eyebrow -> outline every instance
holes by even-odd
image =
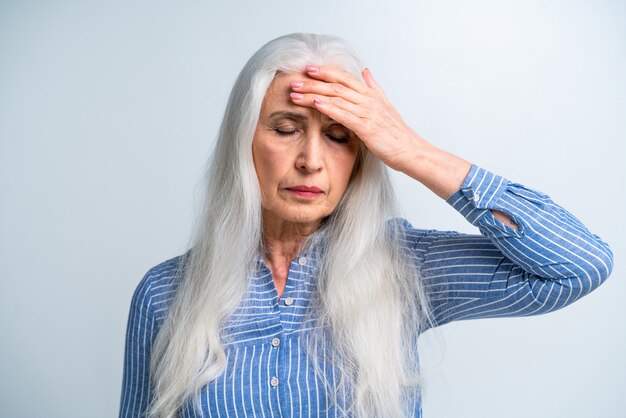
[[[268,118],[273,118],[278,116],[287,118],[291,119],[295,121],[305,121],[309,119],[308,116],[300,113],[289,111],[276,111],[272,113],[271,113]],[[324,114],[324,119],[328,121],[334,121],[334,120],[325,115]]]
[[[268,118],[273,118],[279,116],[284,117],[298,121],[303,121],[308,119],[309,118],[305,115],[299,113],[287,111],[277,111],[270,114]]]

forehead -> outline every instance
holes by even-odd
[[[301,106],[294,104],[290,97],[291,89],[290,82],[297,80],[303,81],[314,80],[303,72],[291,72],[287,73],[283,72],[276,75],[266,92],[263,102],[261,111],[261,115],[265,117],[277,116],[281,113],[297,114],[302,115],[300,119],[304,119],[321,116],[323,120],[327,120],[332,121],[329,117],[310,107]]]
[[[304,72],[278,72],[275,76],[267,90],[266,95],[273,94],[278,94],[282,93],[288,95],[290,91],[290,82],[296,80],[314,80]]]

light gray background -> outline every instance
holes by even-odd
[[[556,417],[605,418],[625,416],[626,337],[623,270],[624,240],[626,105],[626,9],[624,1],[477,1],[413,0],[389,2],[355,0],[342,2],[319,1],[177,2],[1,1],[0,12],[0,417],[109,417],[117,415],[122,373],[125,328],[132,291],[148,268],[185,250],[193,212],[194,190],[215,137],[230,88],[243,63],[261,44],[282,34],[298,31],[336,34],[352,42],[408,123],[432,143],[512,180],[543,191],[574,214],[612,246],[617,263],[611,278],[599,290],[564,310],[539,317],[458,322],[426,334],[420,344],[426,380],[424,418]],[[442,200],[412,180],[394,174],[402,209],[416,227],[479,232]]]

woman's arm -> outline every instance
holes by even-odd
[[[447,202],[462,214],[469,222],[478,227],[482,235],[472,235],[455,232],[416,230],[407,225],[407,239],[418,258],[421,278],[431,299],[435,324],[440,325],[455,320],[492,317],[536,315],[560,309],[592,291],[605,281],[612,271],[613,255],[608,245],[590,231],[577,219],[545,194],[516,183],[473,165],[459,189],[447,198]],[[495,217],[495,211],[501,211],[516,223],[517,228],[512,228]]]
[[[136,288],[131,301],[126,333],[123,376],[119,415],[120,418],[143,417],[148,407],[151,392],[150,367],[151,349],[155,334],[155,320],[152,307],[152,292],[153,282],[159,270],[151,269],[144,277]]]
[[[482,235],[470,235],[448,232],[414,230],[408,234],[416,239],[415,254],[424,257],[420,269],[433,303],[438,325],[452,320],[492,316],[532,315],[561,308],[591,291],[603,282],[611,272],[613,260],[610,248],[597,236],[593,234],[577,219],[542,193],[514,183],[480,168],[459,157],[434,147],[407,126],[367,69],[362,71],[365,84],[341,68],[307,66],[306,74],[312,78],[292,87],[299,95],[292,95],[295,104],[315,108],[353,131],[378,158],[391,168],[403,172],[423,184],[454,207],[481,231]]]
[[[455,155],[435,147],[412,130],[404,121],[376,82],[368,69],[361,71],[366,83],[364,84],[351,74],[341,68],[329,66],[319,67],[308,65],[305,73],[315,80],[303,80],[300,84],[292,82],[292,89],[296,94],[292,95],[294,103],[299,105],[313,107],[352,130],[378,158],[391,168],[403,172],[426,186],[444,200],[458,189],[470,170],[471,163]],[[493,215],[513,228],[518,228],[505,213],[495,211]]]

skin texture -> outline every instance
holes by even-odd
[[[302,73],[290,73],[277,76],[265,96],[253,142],[253,154],[263,198],[263,217],[265,238],[268,250],[265,259],[272,272],[279,298],[285,287],[289,265],[298,252],[304,237],[316,229],[322,219],[333,211],[347,186],[357,154],[360,140],[378,158],[392,169],[402,172],[421,183],[444,200],[459,189],[470,170],[471,163],[455,155],[435,147],[406,125],[368,69],[362,71],[364,82],[340,67],[308,65]],[[296,185],[317,186],[325,192],[314,199],[303,199],[284,189]],[[303,117],[297,122],[269,117],[273,112],[283,111],[298,112]],[[504,212],[491,210],[495,217],[509,227],[519,229]],[[295,133],[287,136],[279,135],[277,129]],[[348,136],[349,140],[345,142],[332,139]]]
[[[348,185],[359,148],[359,139],[349,130],[315,109],[296,105],[290,99],[290,81],[305,78],[304,73],[284,73],[277,76],[269,87],[263,102],[252,146],[253,156],[262,196],[264,235],[268,252],[264,257],[272,272],[278,293],[282,295],[286,282],[289,265],[297,253],[303,238],[318,228],[322,219],[333,212]],[[293,187],[301,185],[321,189],[315,196],[303,196],[293,191]]]

